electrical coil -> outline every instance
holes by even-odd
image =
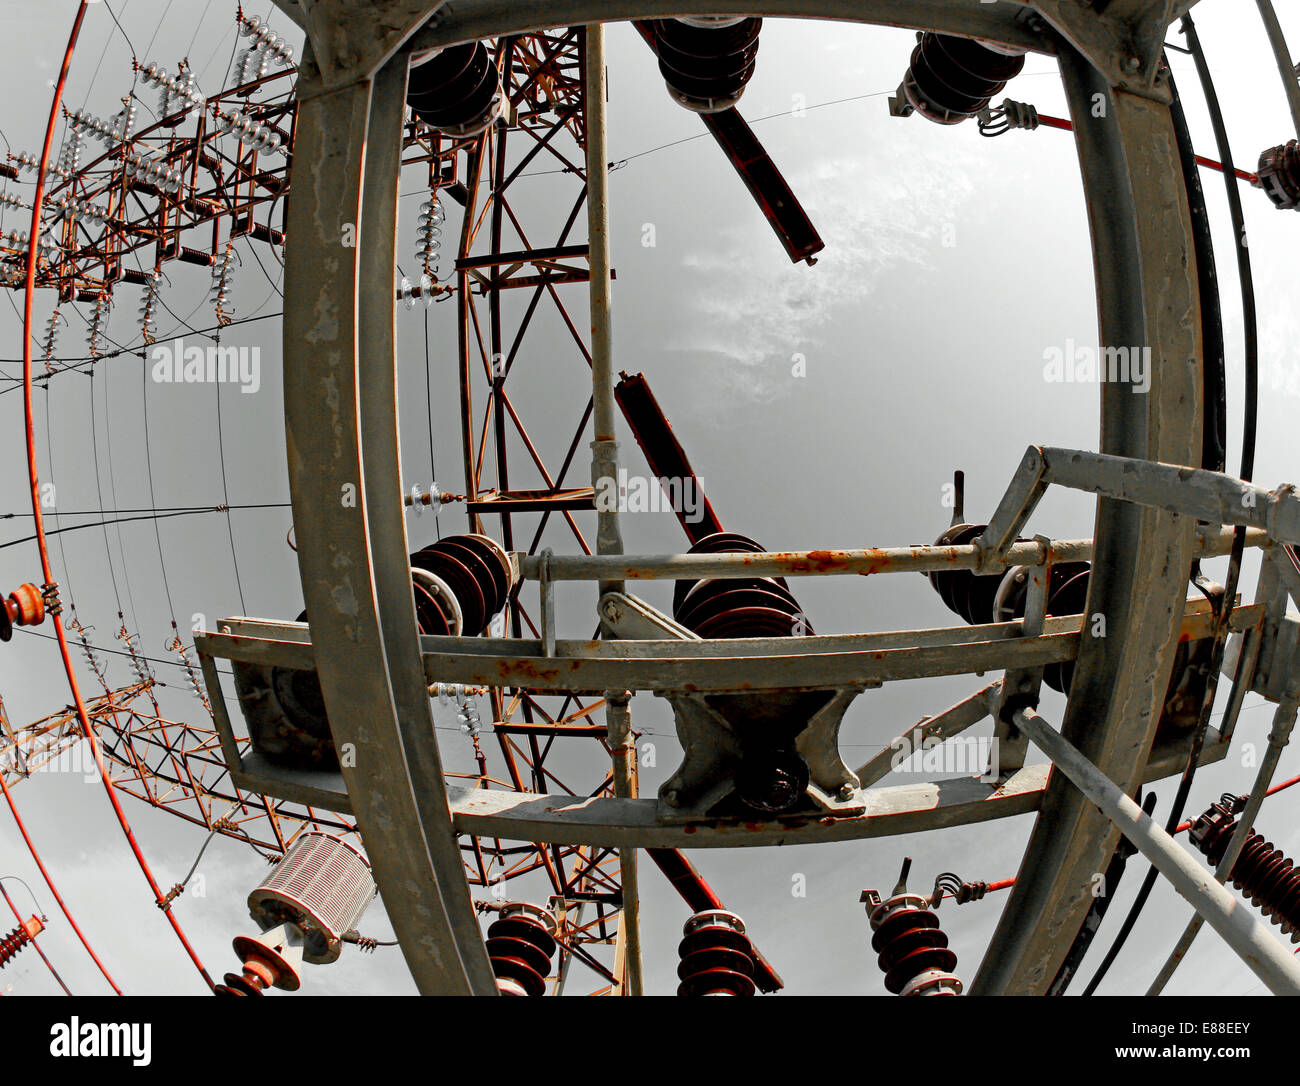
[[[686,921],[678,949],[680,960],[678,975],[680,983],[676,993],[680,996],[751,996],[755,993],[754,972],[754,953],[742,919],[735,914],[724,910],[709,910],[697,913]]]
[[[948,125],[956,124],[980,113],[989,103],[1025,65],[1024,52],[1011,54],[973,39],[924,32],[912,54],[910,66],[904,78],[902,89],[907,102],[921,115],[937,123]]]
[[[517,902],[503,906],[497,918],[487,929],[486,949],[501,995],[541,997],[545,991],[545,982],[551,971],[551,962],[556,950],[556,922],[549,911],[527,903]]]
[[[713,21],[678,19],[655,20],[651,23],[660,72],[674,101],[693,112],[714,113],[736,106],[755,71],[762,19],[755,17]]]
[[[1239,890],[1295,943],[1300,943],[1300,873],[1291,860],[1258,833],[1252,831],[1247,836],[1246,841],[1229,875],[1234,886]],[[1223,802],[1211,806],[1194,824],[1190,833],[1191,839],[1212,864],[1217,865],[1222,859],[1238,825],[1229,808]]]

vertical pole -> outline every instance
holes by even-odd
[[[640,996],[643,989],[641,943],[639,921],[639,897],[636,848],[619,849],[623,906],[619,932],[619,947],[622,952],[622,969],[616,971],[621,983],[622,994]],[[605,695],[608,739],[613,759],[614,794],[619,798],[636,798],[638,792],[636,747],[632,734],[629,706],[630,696],[627,692],[610,692]]]
[[[1297,76],[1291,55],[1273,5],[1272,0],[1256,0],[1282,78],[1290,109],[1298,136],[1300,136],[1300,80]]]
[[[590,307],[594,429],[592,475],[598,513],[597,550],[599,554],[622,554],[623,548],[617,513],[618,448],[615,431],[614,371],[612,353],[611,280],[609,226],[605,35],[603,24],[596,23],[585,29],[584,69],[590,277]],[[600,583],[600,594],[623,589],[621,580]]]
[[[1191,855],[1149,817],[1139,806],[1041,717],[1029,709],[1016,711],[1013,721],[1023,734],[1050,757],[1054,771],[1059,771],[1124,834],[1220,934],[1228,945],[1275,994],[1300,995],[1300,967],[1289,952],[1261,923],[1246,904],[1233,896]]]

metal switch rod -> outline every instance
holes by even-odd
[[[1139,806],[1042,718],[1031,710],[1021,709],[1014,714],[1014,722],[1025,736],[1048,755],[1056,769],[1063,773],[1086,797],[1100,809],[1222,936],[1231,948],[1275,994],[1300,995],[1300,964],[1255,916],[1249,906],[1234,897],[1203,866],[1141,810]]]

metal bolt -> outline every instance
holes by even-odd
[[[1140,58],[1135,55],[1125,58],[1123,67],[1128,71],[1134,73],[1140,70],[1142,66],[1142,62]]]
[[[838,799],[843,802],[848,802],[854,797],[856,790],[852,784],[847,782],[840,787],[838,794]]]

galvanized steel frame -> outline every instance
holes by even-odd
[[[490,973],[466,891],[427,701],[408,579],[397,471],[393,338],[388,281],[394,253],[396,173],[406,56],[392,52],[553,26],[645,16],[645,1],[462,0],[420,26],[419,4],[395,3],[399,16],[380,46],[340,53],[338,29],[375,5],[338,0],[312,8],[309,30],[331,50],[328,77],[315,82],[304,64],[296,169],[310,180],[295,186],[286,274],[285,368],[286,428],[300,564],[322,687],[337,743],[355,743],[363,757],[344,773],[381,887],[412,970],[424,991],[491,991]],[[766,0],[712,0],[708,11],[829,18],[942,30],[1058,53],[1075,123],[1093,231],[1104,344],[1150,346],[1157,361],[1149,395],[1137,397],[1124,385],[1104,386],[1101,452],[1178,464],[1193,463],[1201,428],[1199,312],[1189,221],[1168,108],[1141,88],[1120,89],[1046,28],[1038,29],[1019,4],[972,5],[964,0]],[[1087,610],[1111,619],[1106,640],[1083,638],[1063,734],[1125,791],[1138,785],[1154,731],[1158,698],[1168,678],[1195,538],[1189,518],[1106,500],[1099,504],[1096,538],[1098,565],[1108,576],[1093,578]],[[1089,878],[1113,848],[1117,833],[1064,778],[1051,780],[1021,874],[974,990],[986,992],[1042,992],[1087,910]],[[1135,41],[1169,5],[1131,5]],[[338,244],[344,222],[357,223],[359,246],[350,254]],[[692,14],[699,5],[657,6],[653,15]],[[339,503],[344,484],[356,487],[356,507]],[[1103,119],[1089,114],[1095,95],[1107,106]],[[288,0],[279,2],[302,23],[304,13]]]

